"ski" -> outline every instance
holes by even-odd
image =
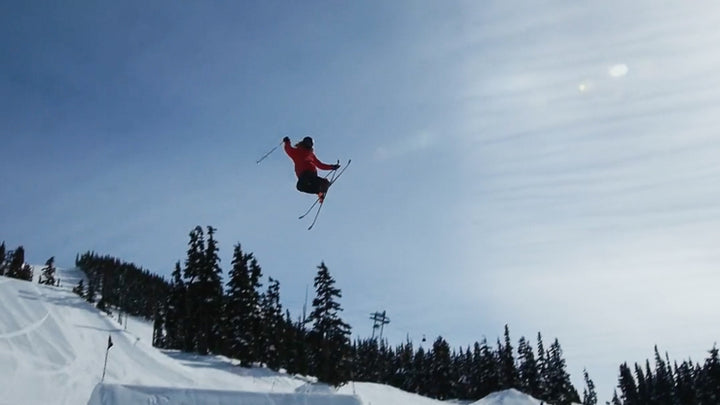
[[[311,230],[315,224],[319,215],[321,209],[323,205],[323,203],[319,203],[321,204],[319,205],[313,220],[309,227],[308,226],[308,230]]]
[[[320,199],[318,197],[314,202],[303,214],[298,217],[298,219],[301,219],[307,216],[318,203],[319,203]],[[345,170],[352,160],[350,159],[343,169],[335,175],[330,179],[330,187],[336,181]]]
[[[298,219],[302,219],[309,214],[314,207],[318,204],[319,200],[319,198],[317,198],[313,204],[308,208],[306,212],[299,216]]]
[[[298,218],[301,219],[308,215],[316,205],[320,204],[319,205],[312,222],[308,228],[308,230],[311,230],[315,224],[318,218],[320,212],[324,202],[320,202],[319,196],[316,200],[305,213]],[[344,172],[353,160],[349,159],[346,165],[338,172],[334,172],[330,180],[330,186],[328,189],[328,192],[330,188],[334,183]],[[327,191],[325,197],[327,196]]]

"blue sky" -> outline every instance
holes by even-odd
[[[496,1],[238,2],[5,3],[0,18],[0,136],[2,140],[0,237],[10,248],[24,244],[30,262],[41,263],[53,255],[61,266],[72,266],[75,254],[90,250],[115,256],[165,275],[184,257],[189,231],[196,225],[216,226],[225,271],[235,242],[255,253],[266,274],[280,280],[284,304],[298,315],[318,264],[324,260],[342,290],[344,313],[358,337],[371,335],[370,312],[387,309],[391,322],[384,331],[394,341],[442,335],[456,348],[486,337],[493,342],[508,322],[515,340],[542,332],[547,341],[559,337],[576,382],[586,366],[605,400],[609,398],[620,362],[645,361],[655,344],[675,358],[701,360],[720,334],[712,309],[720,304],[717,294],[720,226],[720,119],[718,6],[712,2],[617,2],[588,3],[563,1],[515,2]],[[313,231],[297,218],[313,201],[294,189],[295,178],[289,159],[279,150],[258,165],[254,162],[288,135],[294,140],[313,135],[318,157],[327,162],[352,158],[352,166],[334,188]]]

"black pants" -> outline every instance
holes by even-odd
[[[306,171],[299,176],[298,181],[296,186],[297,190],[303,192],[313,194],[317,194],[321,192],[325,193],[328,189],[330,184],[329,180],[324,178],[319,177],[317,174],[310,171]]]

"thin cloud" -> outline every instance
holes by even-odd
[[[396,158],[426,150],[434,146],[437,142],[437,138],[434,134],[424,131],[397,141],[377,147],[374,153],[375,158],[383,160],[385,159]]]
[[[458,110],[463,112],[455,124],[465,146],[456,157],[464,162],[452,200],[460,201],[455,216],[469,219],[454,241],[460,254],[458,267],[467,269],[462,295],[478,295],[477,307],[488,308],[485,317],[519,321],[523,328],[535,323],[545,334],[560,335],[576,377],[586,365],[605,399],[616,382],[617,366],[623,361],[643,360],[639,349],[683,347],[685,351],[674,354],[685,358],[708,349],[719,329],[702,326],[710,308],[720,303],[709,286],[720,282],[716,271],[718,257],[712,242],[720,237],[720,192],[713,185],[720,182],[720,140],[716,137],[720,124],[720,93],[712,89],[720,59],[707,53],[720,38],[720,34],[698,27],[711,26],[713,12],[685,27],[663,9],[625,31],[595,32],[598,27],[583,25],[589,15],[606,15],[620,21],[626,18],[604,5],[582,9],[573,7],[572,12],[547,22],[553,27],[550,31],[536,26],[534,16],[523,13],[502,28],[478,25],[464,32],[467,37],[488,38],[482,53],[468,40],[458,72],[465,75],[465,85],[458,97]],[[601,365],[587,348],[589,337],[611,349],[603,356],[614,360]],[[662,306],[647,306],[649,296],[666,296]],[[697,334],[677,333],[688,326]],[[679,6],[677,12],[692,14],[692,10]],[[527,36],[531,29],[534,41],[519,41]],[[698,344],[697,333],[707,340]],[[649,35],[660,30],[665,35]]]

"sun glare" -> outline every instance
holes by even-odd
[[[609,69],[609,75],[612,77],[616,78],[624,76],[628,73],[629,69],[627,65],[623,64],[616,64]]]

